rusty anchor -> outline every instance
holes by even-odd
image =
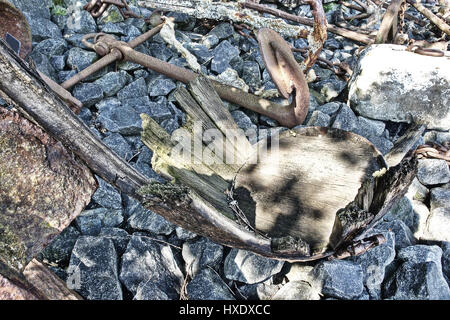
[[[222,84],[217,81],[212,81],[214,87],[221,98],[277,120],[280,125],[291,128],[302,123],[306,116],[309,104],[309,92],[305,77],[294,57],[288,44],[274,31],[267,29],[261,29],[258,34],[260,46],[267,68],[284,98],[292,97],[292,104],[284,105],[273,102],[247,92]],[[137,63],[145,67],[179,81],[186,83],[196,78],[198,74],[190,70],[176,66],[166,62],[133,50],[137,46],[150,38],[161,30],[163,23],[127,43],[117,40],[111,35],[101,33],[85,35],[82,40],[84,45],[103,57],[93,64],[60,85],[64,88],[68,89],[88,76],[115,61],[123,60]]]
[[[294,96],[293,102],[289,105],[281,105],[246,92],[223,84],[217,81],[212,81],[214,87],[221,98],[277,120],[280,124],[290,128],[302,123],[306,116],[309,103],[309,91],[304,76],[294,58],[291,51],[281,49],[288,45],[282,38],[272,38],[272,47],[263,49],[267,58],[265,62],[270,73],[276,75],[274,81],[282,93],[283,97],[287,98],[291,92]],[[188,83],[196,78],[198,74],[185,68],[182,68],[134,50],[131,44],[116,40],[111,34],[87,34],[83,39],[83,44],[96,51],[98,55],[109,57],[104,60],[100,60],[98,65],[86,71],[83,77],[102,66],[111,59],[130,61],[141,65],[152,70],[184,83]],[[66,83],[62,83],[63,87],[68,88],[68,84],[73,84],[77,81],[69,79]],[[264,34],[269,31],[273,37],[274,31],[260,30]],[[93,44],[87,41],[91,39],[95,40]],[[273,47],[273,43],[278,43],[277,47]],[[297,106],[298,102],[302,105]]]
[[[288,105],[280,104],[270,101],[236,88],[230,87],[213,80],[212,84],[221,98],[253,111],[277,120],[280,125],[290,128],[303,123],[307,115],[309,104],[309,89],[304,74],[316,61],[327,37],[326,28],[326,19],[320,0],[307,0],[314,14],[314,30],[308,37],[311,46],[306,59],[300,66],[296,61],[288,44],[282,37],[272,30],[264,28],[260,29],[257,36],[260,50],[267,69],[282,96],[286,99],[291,98],[292,102]],[[88,76],[115,61],[123,60],[133,62],[174,79],[186,83],[196,78],[198,74],[187,69],[179,67],[133,50],[137,46],[147,40],[160,31],[164,24],[165,17],[161,17],[157,10],[146,20],[152,22],[154,28],[127,43],[116,40],[113,36],[101,33],[86,35],[82,41],[85,46],[92,49],[103,58],[66,81],[61,86],[66,89],[71,87]],[[84,7],[95,14],[105,10],[108,5],[121,2],[125,8],[128,8],[125,0],[93,0]],[[92,43],[87,40],[93,39]]]

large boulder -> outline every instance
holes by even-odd
[[[445,57],[438,57],[426,56],[406,51],[404,46],[383,44],[369,46],[361,55],[358,61],[357,67],[349,84],[349,98],[351,105],[356,112],[363,116],[374,119],[398,122],[406,122],[425,123],[429,129],[450,130],[450,60]]]

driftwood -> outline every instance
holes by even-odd
[[[406,192],[410,184],[416,175],[417,169],[417,160],[411,151],[399,164],[386,170],[381,170],[364,182],[353,202],[352,202],[344,209],[338,211],[337,216],[331,237],[335,241],[336,246],[346,247],[342,244],[351,241],[363,240],[365,236],[371,229],[392,207]]]
[[[53,136],[88,165],[92,171],[127,194],[137,196],[136,190],[146,183],[147,179],[122,160],[99,140],[82,121],[78,119],[60,98],[54,94],[40,78],[38,74],[25,62],[16,56],[2,40],[0,40],[0,76],[2,80],[0,88],[7,96],[17,104],[21,112],[38,124],[48,133]]]
[[[314,20],[287,13],[281,10],[272,8],[256,3],[246,1],[241,4],[245,7],[253,9],[259,11],[269,13],[275,16],[312,27],[314,24]],[[327,31],[347,38],[352,40],[366,44],[370,44],[373,43],[373,39],[366,35],[354,31],[328,24],[327,27]]]
[[[0,38],[8,39],[8,34],[12,43],[17,43],[12,45],[21,58],[25,59],[26,58],[31,59],[28,55],[32,49],[32,37],[29,24],[22,12],[16,8],[7,0],[0,0]],[[44,74],[37,70],[41,77],[53,91],[57,94],[71,107],[74,112],[78,114],[82,107],[82,103],[71,95],[69,92]]]
[[[427,22],[420,19],[415,16],[405,13],[405,15],[404,15],[406,19],[414,21],[414,23],[419,25],[423,27],[427,25]],[[381,6],[386,9],[387,9],[389,5],[390,4],[380,0],[371,0],[372,2],[378,6]]]
[[[213,2],[209,0],[147,0],[138,2],[139,6],[166,11],[182,12],[196,17],[199,19],[211,19],[219,21],[225,20],[237,23],[244,23],[257,30],[261,28],[269,28],[286,37],[293,38],[306,38],[309,32],[308,28],[301,26],[297,26],[288,24],[281,19],[276,19],[255,15],[252,10],[242,8],[239,4],[243,1],[237,2]]]
[[[57,275],[50,270],[44,265],[34,258],[24,269],[23,274],[28,282],[38,291],[40,296],[45,298],[47,300],[83,300],[83,298],[75,292],[67,288],[66,283],[60,279]]]
[[[106,180],[132,195],[137,196],[136,190],[148,181],[97,139],[90,131],[48,87],[38,74],[13,52],[4,42],[0,40],[0,90],[26,116],[41,127],[35,127],[24,119],[18,119],[9,112],[5,114],[0,133],[1,146],[0,179],[0,273],[21,286],[30,287],[29,281],[23,275],[24,268],[35,255],[70,223],[75,216],[87,205],[96,186],[95,181],[80,159],[73,158],[72,154],[64,151],[61,142],[75,154],[83,157],[89,168]],[[21,136],[21,131],[31,138],[27,139]],[[27,165],[20,171],[20,162]],[[49,136],[57,137],[58,143]],[[34,159],[33,163],[24,159]],[[17,152],[22,156],[18,160]]]
[[[269,149],[267,154],[257,162],[252,159],[237,173],[234,186],[234,197],[256,229],[272,237],[292,236],[300,238],[309,244],[312,252],[319,252],[328,245],[336,215],[336,208],[342,208],[354,199],[362,182],[370,177],[372,173],[384,167],[384,162],[381,155],[372,144],[360,136],[349,132],[324,128],[313,127],[284,132],[279,137],[279,145]],[[257,144],[261,155],[265,140]]]
[[[273,163],[269,152],[258,163],[251,158],[247,158],[247,164],[233,175],[234,166],[225,163],[209,165],[204,162],[195,162],[198,152],[183,158],[173,151],[173,143],[170,136],[150,117],[144,116],[142,140],[155,152],[152,161],[154,169],[176,183],[168,189],[161,190],[153,184],[142,190],[146,207],[156,212],[165,211],[164,216],[174,223],[209,237],[215,241],[235,247],[247,249],[268,257],[296,261],[307,261],[332,255],[339,246],[346,243],[340,235],[343,230],[335,221],[337,208],[344,207],[359,194],[372,194],[373,187],[382,185],[388,190],[394,185],[393,176],[398,180],[394,194],[401,192],[411,183],[411,168],[404,170],[405,163],[386,171],[383,158],[367,140],[351,133],[323,128],[307,128],[284,132],[279,139],[281,163]],[[183,129],[188,136],[196,137],[193,127],[194,120],[211,118],[207,114],[221,107],[221,102],[208,81],[201,77],[189,83],[188,90],[180,88],[174,96],[188,114],[188,123]],[[376,209],[392,205],[391,197],[385,197],[365,200]],[[214,121],[206,121],[205,129],[214,126],[221,131]],[[251,152],[258,158],[257,148],[261,147],[261,141]],[[382,167],[376,179],[370,175]],[[340,185],[341,179],[333,179],[338,172],[344,183]],[[197,211],[186,210],[187,203]],[[302,224],[302,219],[311,219],[308,224]],[[373,211],[373,217],[378,216],[379,211]],[[237,139],[237,144],[244,144],[243,140]],[[209,144],[204,144],[202,148],[207,149]],[[326,204],[328,200],[338,202]],[[279,206],[286,210],[277,211]],[[272,146],[276,144],[271,138]],[[155,196],[155,190],[160,194]]]
[[[448,35],[450,35],[450,26],[443,20],[437,16],[432,12],[420,3],[420,1],[414,0],[407,0],[407,2],[413,6],[413,7],[427,18],[443,32]]]
[[[404,134],[396,142],[394,147],[385,155],[386,163],[390,167],[397,165],[413,147],[417,142],[423,134],[425,130],[425,126],[421,124],[412,124]]]

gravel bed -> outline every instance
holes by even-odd
[[[77,271],[82,278],[75,288],[85,299],[129,300],[134,299],[214,299],[237,300],[299,299],[450,299],[450,174],[448,165],[442,160],[420,159],[418,174],[408,192],[375,228],[374,232],[385,234],[387,242],[360,256],[342,260],[295,264],[267,259],[246,251],[227,248],[170,223],[160,216],[146,209],[98,177],[99,187],[85,211],[38,256],[69,284]],[[164,181],[151,167],[152,151],[140,141],[141,121],[139,113],[147,113],[171,134],[186,122],[186,116],[173,97],[174,90],[182,84],[132,63],[123,62],[108,66],[74,87],[71,93],[85,105],[79,116],[102,141],[145,176]],[[125,21],[113,6],[97,20],[76,6],[87,0],[42,1],[10,0],[25,13],[31,27],[33,39],[33,58],[38,68],[57,82],[62,82],[97,59],[97,55],[83,46],[80,40],[85,33],[108,32],[126,42],[145,32],[147,27],[143,19],[130,18]],[[274,85],[263,64],[256,41],[238,34],[228,22],[217,23],[212,29],[186,14],[170,13],[175,18],[177,39],[195,56],[206,74],[242,86],[241,78],[252,92],[273,89]],[[315,65],[312,69],[313,81],[309,83],[312,98],[305,126],[325,126],[351,131],[366,137],[385,155],[408,125],[362,117],[345,103],[346,82],[329,70]],[[273,120],[226,102],[239,127],[245,130],[256,129],[260,136],[284,129]],[[334,62],[345,62],[353,68],[356,63],[356,43],[330,33],[321,56]],[[186,61],[176,50],[168,46],[160,36],[156,36],[136,49],[179,66],[187,66]],[[434,39],[434,33],[426,28],[418,29],[411,21],[406,24],[407,33],[417,39]],[[420,142],[450,140],[450,131],[427,130]],[[331,2],[326,5],[328,21],[334,23],[339,17],[340,7]],[[289,11],[311,18],[310,7],[301,5]],[[147,17],[152,11],[131,5],[132,10]],[[305,39],[290,41],[296,49],[306,46]],[[363,25],[365,20],[352,22]],[[71,18],[78,12],[77,21]]]

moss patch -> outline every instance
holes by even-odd
[[[26,260],[26,250],[24,244],[20,240],[7,226],[0,224],[0,257],[7,263],[9,267],[19,270],[25,266]]]
[[[67,14],[67,10],[63,7],[59,5],[55,5],[57,6],[52,7],[51,11],[52,15],[58,16],[66,16]]]
[[[335,3],[331,2],[331,3],[324,4],[323,7],[325,12],[328,12],[334,10],[336,8],[337,8],[338,5]]]
[[[184,186],[168,183],[151,182],[143,187],[137,192],[144,197],[148,196],[151,197],[157,197],[166,200],[175,201],[175,200],[185,196],[188,194],[188,188]]]
[[[110,23],[115,23],[123,21],[123,18],[120,13],[114,10],[111,10],[108,14],[106,18],[102,21],[105,23],[112,22]]]

